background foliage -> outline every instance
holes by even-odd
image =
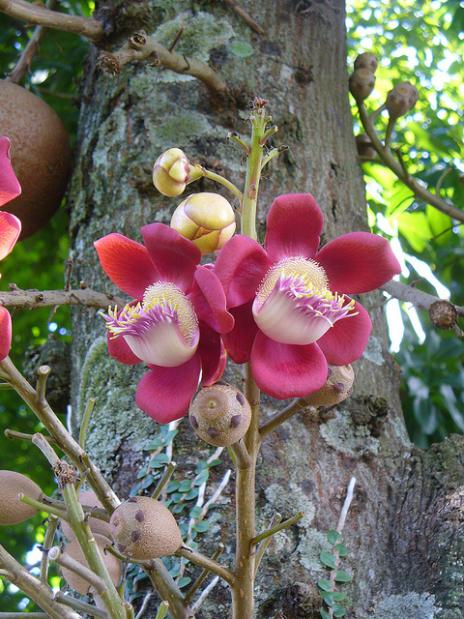
[[[464,50],[464,3],[454,0],[429,0],[419,3],[414,0],[396,0],[392,3],[381,0],[348,0],[347,12],[349,70],[358,52],[373,51],[380,60],[376,88],[368,103],[374,109],[382,103],[393,84],[408,79],[419,88],[420,98],[413,114],[398,121],[394,142],[402,147],[411,172],[433,188],[441,179],[442,193],[463,209],[464,191],[462,102],[464,98],[464,67],[462,61]],[[451,432],[464,432],[463,364],[464,343],[452,333],[439,332],[431,326],[427,315],[393,300],[386,303],[393,348],[402,370],[402,397],[408,429],[413,440],[421,447],[442,439]],[[464,226],[453,227],[450,218],[417,201],[389,170],[376,161],[363,164],[366,181],[370,224],[374,230],[390,238],[403,258],[405,282],[420,282],[422,287],[434,294],[450,294],[454,302],[464,305]],[[64,120],[74,143],[78,115],[79,85],[88,44],[76,36],[50,31],[42,43],[24,85],[48,102]],[[20,287],[41,289],[58,288],[64,285],[68,252],[66,204],[46,228],[16,247],[13,253],[2,265],[2,287],[13,281]],[[27,348],[41,346],[50,336],[64,340],[69,339],[69,314],[65,308],[51,316],[49,310],[17,312],[14,316],[14,359],[20,365]],[[2,439],[0,467],[31,474],[45,491],[53,491],[53,484],[49,471],[28,444]],[[0,74],[7,74],[27,42],[32,30],[0,14]],[[10,392],[2,392],[0,431],[10,426],[27,433],[38,429],[35,419]],[[0,539],[17,558],[24,559],[34,540],[40,544],[43,534],[39,518],[16,528],[13,535],[0,529]],[[1,608],[34,609],[21,594],[10,587],[3,591],[0,579]],[[60,2],[61,10],[76,14],[90,15],[94,2],[69,0]],[[385,116],[377,121],[380,134],[386,128]],[[353,106],[355,130],[359,129]]]

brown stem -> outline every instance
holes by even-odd
[[[292,402],[285,408],[263,424],[260,428],[260,435],[262,439],[277,427],[304,409],[310,407],[302,397]],[[314,406],[309,408],[314,409]]]
[[[193,563],[202,567],[219,576],[230,585],[234,585],[235,579],[231,571],[212,559],[201,554],[186,546],[182,546],[177,552],[176,554],[185,558]]]
[[[48,9],[41,5],[31,3],[24,0],[0,0],[0,11],[12,17],[26,22],[81,35],[95,42],[102,38],[104,34],[102,24],[98,21],[94,19],[71,15],[66,14]]]
[[[211,90],[222,95],[227,92],[228,86],[220,75],[204,62],[169,50],[155,40],[154,36],[149,36],[142,31],[135,34],[118,50],[111,53],[103,52],[100,57],[100,65],[117,74],[124,65],[134,61],[141,61],[153,58],[153,64],[161,66],[177,73],[190,75],[200,80]]]
[[[81,619],[79,614],[54,600],[52,591],[48,586],[32,575],[20,564],[0,545],[0,566],[6,568],[9,573],[8,579],[36,603],[46,614],[51,619]]]
[[[23,51],[18,61],[6,79],[16,84],[20,83],[29,69],[34,56],[38,50],[41,41],[46,33],[46,29],[42,26],[37,26],[34,31],[29,41]],[[47,0],[45,7],[48,9],[54,9],[57,3],[57,0]]]
[[[464,211],[459,209],[449,202],[443,199],[438,195],[430,192],[410,175],[401,162],[397,161],[390,149],[385,147],[381,142],[377,135],[371,119],[368,115],[363,102],[357,101],[358,108],[361,122],[366,133],[370,139],[373,147],[385,165],[390,168],[403,183],[412,190],[415,196],[453,218],[464,223]]]
[[[243,19],[244,22],[255,32],[259,34],[264,34],[264,30],[257,23],[238,3],[236,0],[224,0],[227,5],[229,5],[232,10]]]
[[[410,302],[417,307],[429,310],[431,305],[441,299],[414,287],[413,287],[393,280],[382,286],[382,289],[392,296],[400,300]],[[464,306],[459,306],[452,304],[453,305],[458,315],[464,316]]]
[[[125,301],[110,294],[101,293],[90,289],[62,290],[37,291],[31,290],[15,290],[7,292],[0,292],[0,304],[7,307],[16,307],[29,309],[33,308],[50,307],[62,305],[81,305],[101,309],[106,309],[111,305],[116,305],[121,306],[125,305]]]

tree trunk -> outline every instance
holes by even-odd
[[[261,185],[260,222],[274,196],[288,191],[312,192],[326,215],[324,242],[346,231],[366,229],[364,189],[355,149],[348,99],[343,1],[339,0],[279,0],[259,3],[240,1],[265,31],[257,35],[226,3],[156,0],[99,2],[96,15],[104,21],[115,48],[137,29],[143,28],[169,47],[181,26],[185,28],[175,51],[209,62],[227,81],[230,92],[223,98],[192,77],[163,70],[146,62],[127,65],[114,77],[98,70],[96,49],[90,55],[83,85],[78,151],[70,194],[75,277],[100,290],[112,289],[99,266],[92,242],[112,230],[140,240],[139,226],[152,221],[167,221],[177,201],[160,196],[151,185],[151,166],[157,155],[170,146],[180,146],[188,155],[243,185],[243,159],[239,149],[225,140],[228,131],[248,132],[246,114],[254,95],[266,98],[278,130],[277,142],[289,145],[289,153],[272,163]],[[357,488],[344,533],[350,553],[344,564],[353,574],[351,617],[456,619],[464,616],[462,482],[464,470],[461,439],[454,437],[424,453],[411,445],[406,433],[398,396],[399,369],[388,354],[380,295],[362,298],[374,318],[375,329],[363,359],[355,364],[356,380],[354,396],[327,416],[299,415],[266,439],[259,461],[257,491],[259,528],[264,528],[277,510],[285,519],[301,509],[306,514],[298,526],[276,536],[263,562],[257,588],[258,618],[317,618],[320,603],[315,582],[326,575],[317,558],[325,545],[325,531],[336,526],[350,476],[357,476]],[[98,397],[87,444],[91,453],[122,497],[127,496],[147,453],[143,446],[159,432],[159,427],[137,409],[134,400],[135,386],[144,368],[122,366],[107,357],[103,321],[84,308],[74,313],[73,376],[73,422],[77,425],[87,398]],[[184,420],[173,448],[180,478],[191,476],[195,463],[212,452],[199,443]],[[211,548],[211,538],[220,534],[231,557],[233,545],[233,486],[231,482],[218,509],[219,523],[205,538],[204,548]],[[229,616],[230,592],[219,584],[198,615],[206,619]],[[283,404],[267,399],[264,407],[267,414]],[[191,190],[218,190],[207,181]],[[243,59],[247,50],[243,42],[252,46],[253,54]]]

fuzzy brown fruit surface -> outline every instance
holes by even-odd
[[[116,545],[117,550],[127,557],[137,560],[147,560],[174,554],[182,544],[182,540],[179,528],[175,519],[169,510],[160,502],[150,497],[132,497],[117,507],[113,513],[110,521],[112,537]]]
[[[388,93],[385,105],[391,118],[394,119],[406,114],[414,107],[418,100],[419,94],[417,89],[413,85],[408,82],[403,82],[398,84]]]
[[[375,83],[375,74],[368,69],[364,68],[356,69],[349,79],[349,85],[350,91],[357,101],[362,101],[368,97],[374,89]]]
[[[99,535],[95,535],[95,540],[103,556],[104,561],[113,583],[117,585],[121,577],[122,571],[122,564],[117,558],[105,549],[109,544],[109,540],[105,537]],[[70,587],[80,594],[84,595],[88,594],[91,586],[87,581],[67,568],[63,567],[61,569],[62,575]],[[85,566],[89,567],[81,548],[76,539],[65,546],[63,554],[70,557]]]
[[[366,52],[359,55],[356,59],[354,64],[354,68],[357,69],[364,68],[362,69],[367,69],[374,74],[378,65],[377,59],[375,55],[368,52]]]
[[[251,419],[251,409],[249,403],[243,394],[237,389],[229,385],[216,384],[210,387],[203,388],[196,396],[190,405],[189,414],[189,421],[196,434],[207,443],[216,446],[229,446],[240,440],[246,433],[249,427]]]
[[[12,164],[22,188],[22,194],[6,205],[4,209],[14,214],[22,221],[22,238],[28,237],[46,224],[58,207],[65,190],[70,169],[70,149],[67,131],[55,111],[41,99],[22,87],[6,80],[0,80],[0,135],[7,135],[11,141]]]
[[[304,399],[308,404],[317,407],[327,407],[336,405],[342,402],[350,396],[352,391],[352,387],[354,380],[354,371],[350,364],[345,366],[329,366],[329,374],[327,382],[321,390],[311,394]]]
[[[0,525],[14,525],[23,522],[36,514],[37,510],[21,501],[18,497],[20,493],[37,500],[41,498],[43,494],[39,486],[29,478],[15,471],[1,470],[0,473]]]
[[[101,535],[109,539],[111,538],[111,528],[109,523],[98,518],[90,517],[88,521],[89,526],[93,533]],[[92,490],[84,490],[79,492],[79,502],[83,507],[94,508],[101,508],[103,507],[98,498]],[[69,524],[64,519],[61,523],[61,528],[63,533],[68,540],[74,540],[75,536]]]

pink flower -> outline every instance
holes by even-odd
[[[235,328],[222,338],[232,359],[238,363],[250,361],[254,378],[260,389],[278,399],[304,396],[321,388],[326,382],[329,364],[346,365],[361,357],[371,331],[371,322],[365,308],[345,295],[367,292],[379,287],[400,272],[400,267],[386,240],[379,236],[365,232],[348,233],[328,243],[318,251],[319,239],[323,224],[323,214],[310,194],[286,194],[278,197],[272,205],[267,218],[267,228],[264,247],[248,237],[237,235],[227,243],[218,255],[215,271],[223,285],[227,300],[227,305],[235,319]]]
[[[226,363],[226,356],[220,335],[233,329],[234,319],[226,308],[226,300],[221,283],[211,267],[199,265],[201,252],[194,244],[166,225],[155,223],[142,227],[143,245],[119,234],[112,233],[96,241],[95,245],[102,267],[113,282],[123,291],[136,299],[119,311],[110,309],[105,318],[109,334],[109,354],[124,364],[146,363],[150,369],[142,378],[137,388],[136,401],[139,407],[158,422],[165,423],[184,416],[201,379],[202,385],[211,385],[221,377]]]
[[[21,187],[16,177],[10,161],[10,140],[4,136],[0,136],[0,208],[8,202],[12,200],[21,193]],[[21,221],[11,213],[0,211],[0,260],[4,259],[12,250],[17,241],[21,231]],[[12,330],[11,317],[6,307],[0,306],[0,361],[4,359],[8,356],[11,346]]]

